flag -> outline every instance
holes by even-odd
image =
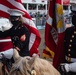
[[[29,47],[31,57],[35,52],[35,54],[39,54],[38,48],[40,43],[41,39],[38,29],[37,30],[36,26],[32,20],[32,19],[29,14],[24,7],[21,0],[0,0],[0,16],[3,17],[9,18],[10,15],[9,14],[8,10],[11,9],[16,9],[24,12],[25,14],[24,16],[23,14],[24,23],[29,30],[31,34],[30,36],[30,40]]]
[[[55,43],[57,41],[57,36],[59,35],[57,34],[56,29],[54,28],[55,27],[55,24],[54,24],[55,22],[53,22],[54,12],[56,11],[54,9],[55,8],[55,3],[54,2],[55,2],[55,0],[52,0],[52,1],[50,0],[48,1],[48,15],[47,16],[46,26],[45,26],[45,45],[46,45],[46,48],[44,49],[43,54],[44,57],[50,57],[53,58],[55,54],[54,53],[55,52],[54,50],[55,50],[55,47],[56,47],[56,43]],[[53,33],[52,35],[51,33]],[[54,36],[51,36],[54,35]],[[50,12],[52,12],[50,13]],[[56,34],[56,35],[55,34]],[[54,41],[55,40],[55,41]]]
[[[45,49],[43,51],[43,57],[46,58],[52,58],[53,60],[53,64],[55,68],[58,68],[59,64],[61,63],[64,56],[63,53],[64,55],[63,51],[64,53],[64,43],[65,29],[65,25],[64,21],[63,12],[62,0],[49,0],[48,4],[49,2],[48,7],[48,12],[47,17],[48,17],[46,22],[45,31]]]

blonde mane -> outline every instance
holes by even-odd
[[[15,54],[14,59],[15,59],[15,63],[13,65],[11,69],[10,74],[9,75],[60,75],[60,73],[54,68],[50,62],[44,59],[40,58],[36,56],[36,57],[30,57],[30,59],[28,59],[28,57],[25,56],[25,57],[20,57],[18,54],[17,56]],[[17,54],[17,53],[14,53]],[[16,57],[18,57],[16,58]],[[16,57],[15,57],[16,56]]]
[[[36,72],[37,72],[36,75],[60,75],[58,71],[54,68],[50,62],[44,59],[37,57],[35,57],[35,59],[32,64],[31,66],[33,69],[33,66]],[[32,59],[28,62],[31,63],[31,60],[34,60]]]

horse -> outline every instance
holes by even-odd
[[[10,71],[9,75],[60,75],[60,73],[54,68],[50,62],[51,61],[49,61],[45,59],[43,59],[37,56],[33,57],[29,57],[29,56],[22,57],[19,55],[17,50],[15,49],[14,48],[14,53],[13,57],[15,62],[14,62]]]

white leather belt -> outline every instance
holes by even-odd
[[[8,42],[12,40],[10,39],[2,39],[4,40],[0,40],[0,42]]]
[[[76,58],[72,58],[67,56],[65,56],[65,59],[69,62],[76,62]]]

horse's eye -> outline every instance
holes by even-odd
[[[27,72],[31,75],[31,71],[27,70]]]
[[[17,71],[20,71],[20,69],[18,68],[14,69]]]

